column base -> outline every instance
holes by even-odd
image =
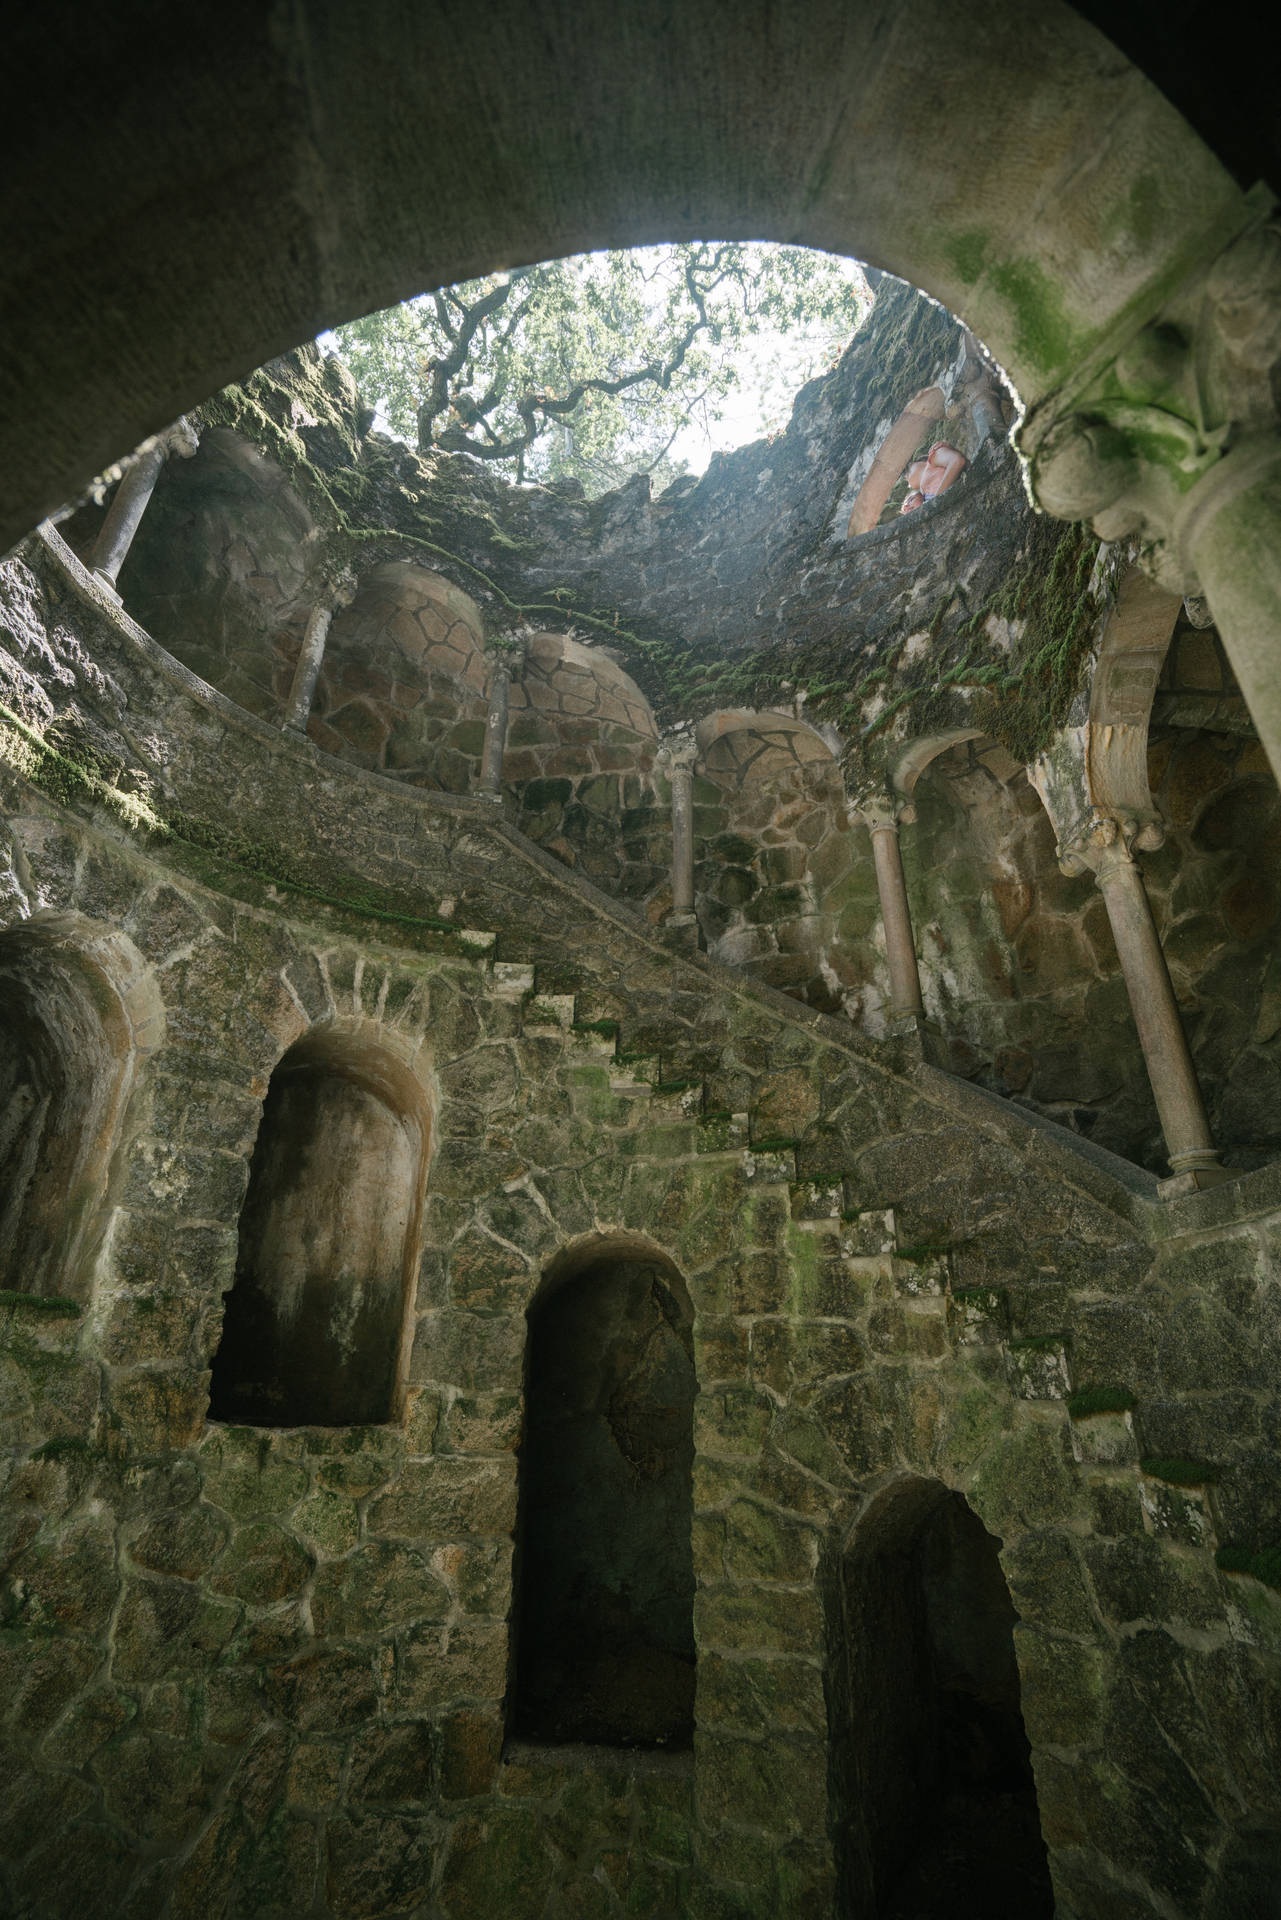
[[[947,1069],[948,1059],[946,1039],[938,1023],[919,1013],[893,1014],[886,1029],[891,1037],[916,1041],[922,1059],[930,1065]]]
[[[118,605],[122,605],[122,596],[113,580],[109,576],[97,569],[91,569],[91,576],[95,583]]]
[[[1158,1197],[1165,1202],[1187,1194],[1224,1184],[1236,1177],[1233,1170],[1217,1165],[1204,1165],[1183,1169],[1158,1182]]]
[[[700,949],[700,930],[697,915],[691,911],[671,911],[665,917],[662,924],[664,943],[681,953],[697,953]]]

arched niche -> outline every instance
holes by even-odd
[[[519,798],[521,829],[556,856],[627,899],[645,896],[666,871],[669,857],[666,820],[654,794],[651,776],[658,745],[658,727],[646,696],[607,651],[552,631],[531,635],[509,691],[509,722],[503,772],[504,785]]]
[[[254,714],[275,720],[292,678],[292,666],[319,581],[318,527],[297,489],[281,466],[244,437],[222,426],[205,431],[194,458],[167,461],[121,572],[119,584],[126,608],[168,651],[208,683]]]
[[[362,572],[352,603],[334,614],[307,732],[326,751],[416,785],[461,793],[475,784],[483,742],[489,663],[485,654],[481,617],[474,601],[440,574],[409,562],[391,561]]]
[[[394,1419],[401,1411],[429,1141],[429,1104],[419,1074],[375,1031],[358,1022],[313,1028],[282,1057],[270,1079],[241,1215],[236,1274],[226,1302],[221,1340],[212,1362],[210,1417],[262,1426],[371,1424]]]
[[[845,1539],[835,1542],[824,1569],[828,1648],[829,1812],[838,1876],[837,1913],[845,1919],[912,1920],[927,1914],[970,1920],[1047,1920],[1054,1909],[1026,1736],[1012,1631],[1017,1618],[999,1562],[1000,1541],[987,1532],[962,1495],[924,1478],[904,1476],[874,1496]]]
[[[851,877],[866,849],[851,832],[841,775],[831,745],[815,727],[786,713],[725,709],[703,717],[696,730],[703,800],[696,815],[696,905],[710,955],[827,1011],[853,1011],[861,979],[860,944],[872,922],[838,925],[852,904]],[[875,898],[868,859],[868,905]]]
[[[644,1239],[598,1237],[563,1254],[549,1266],[529,1314],[516,1565],[516,1627],[509,1719],[511,1733],[530,1740],[680,1749],[691,1742],[694,1688],[692,1518],[693,1310],[683,1280],[670,1260]]]
[[[164,1020],[158,993],[141,957],[126,936],[75,914],[40,914],[0,934],[0,1287],[39,1296],[89,1297],[95,1257],[104,1232],[111,1175],[139,1065],[163,1040]]]

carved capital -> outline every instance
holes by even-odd
[[[193,457],[200,447],[199,434],[194,424],[188,416],[182,416],[156,438],[165,456],[187,459]]]
[[[1196,596],[1200,585],[1186,556],[1184,533],[1198,495],[1225,459],[1247,443],[1276,442],[1279,420],[1272,375],[1281,359],[1281,227],[1259,218],[1213,261],[1202,266],[1103,363],[1086,367],[1029,418],[1020,437],[1036,504],[1063,520],[1087,519],[1102,540],[1136,539],[1144,569],[1171,592]]]
[[[1056,852],[1061,871],[1069,877],[1079,877],[1089,873],[1099,880],[1106,878],[1107,872],[1118,865],[1133,865],[1135,851],[1154,851],[1164,843],[1165,827],[1159,816],[1151,815],[1145,818],[1117,814],[1095,809],[1068,834],[1058,841]]]
[[[351,605],[358,591],[359,583],[357,576],[349,567],[344,568],[326,576],[322,594],[323,601],[331,613],[335,613]]]
[[[673,735],[663,739],[657,751],[656,763],[660,771],[669,778],[675,774],[693,775],[698,755],[698,747],[694,736]]]
[[[851,824],[861,819],[871,832],[887,830],[897,831],[899,825],[911,825],[917,818],[914,801],[908,796],[891,790],[867,787],[847,800],[847,809]]]

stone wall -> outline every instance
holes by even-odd
[[[1061,1915],[1225,1919],[1267,1899],[1276,1874],[1277,1601],[1267,1550],[1278,1541],[1276,1181],[1267,1173],[1157,1209],[1151,1179],[885,1045],[700,959],[667,953],[626,910],[537,849],[478,800],[421,793],[288,740],[203,687],[111,606],[51,542],[12,566],[3,702],[6,923],[54,911],[120,931],[164,1006],[164,1042],[146,1057],[100,1207],[100,1250],[87,1299],[4,1295],[5,1902],[33,1920],[99,1910],[135,1914],[487,1915],[494,1912],[825,1915],[834,1899],[819,1560],[842,1547],[870,1499],[906,1475],[956,1490],[1001,1543],[1040,1806]],[[674,1267],[693,1303],[695,1728],[692,1761],[503,1745],[527,1309],[548,1267],[600,1238]],[[403,1419],[379,1427],[250,1429],[207,1420],[208,1384],[266,1084],[288,1048],[342,1019],[379,1038],[417,1077],[434,1122]]]

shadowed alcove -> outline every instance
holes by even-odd
[[[103,1224],[102,1211],[111,1163],[139,1054],[154,1049],[164,1025],[135,949],[125,938],[76,915],[43,915],[0,935],[0,1287],[33,1295],[86,1297]]]
[[[684,1284],[670,1262],[643,1241],[596,1242],[553,1263],[529,1312],[525,1428],[521,1451],[515,1654],[509,1718],[513,1734],[535,1741],[678,1748],[691,1742],[694,1683],[692,1521],[693,1399],[692,1310]]]
[[[336,1027],[315,1029],[284,1054],[270,1080],[242,1211],[235,1282],[227,1297],[222,1338],[212,1364],[210,1418],[267,1426],[340,1425],[383,1422],[396,1416],[401,1398],[407,1312],[418,1240],[429,1135],[426,1095],[414,1073],[385,1046]]]
[[[838,1914],[897,1920],[1048,1920],[1054,1906],[1042,1840],[1012,1634],[1016,1616],[998,1559],[999,1546],[961,1496],[928,1479],[900,1480],[876,1498],[825,1570],[828,1631],[829,1811],[838,1868]]]

